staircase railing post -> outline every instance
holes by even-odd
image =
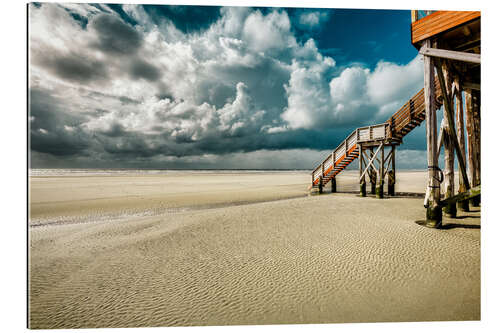
[[[414,103],[413,99],[414,98],[410,99],[409,104],[409,117],[410,123],[413,118],[414,116],[414,108],[415,110]]]

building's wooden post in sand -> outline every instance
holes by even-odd
[[[469,178],[473,186],[480,185],[480,131],[479,124],[480,120],[479,103],[479,91],[467,88],[465,89],[466,119],[468,156]],[[478,207],[480,202],[480,196],[470,199],[470,204],[474,207]]]
[[[470,174],[467,178],[467,167],[465,161],[465,150],[463,124],[462,91],[468,89],[480,90],[481,38],[481,13],[466,11],[438,11],[427,13],[421,19],[416,11],[412,11],[411,36],[412,43],[424,58],[424,85],[428,167],[428,182],[424,204],[427,209],[426,225],[430,227],[439,227],[442,222],[442,207],[446,208],[444,212],[453,216],[457,213],[455,203],[472,198],[477,199],[480,194],[480,179],[472,183],[473,189],[468,180],[478,176],[479,159],[478,157],[480,112],[473,112],[472,92],[469,92],[467,102],[468,106],[467,110],[472,112],[467,125],[468,152]],[[436,141],[436,107],[440,104],[444,105],[443,116],[444,114],[442,137],[444,143],[445,161],[445,174],[443,178],[438,167],[439,148]],[[455,154],[458,162],[460,177],[460,194],[454,195],[453,171]],[[445,179],[445,199],[441,201],[440,194],[440,182]],[[440,92],[435,90],[435,69],[439,83]],[[456,95],[456,119],[454,115],[454,100]],[[467,210],[466,204],[460,204],[461,210]],[[455,120],[457,124],[458,134],[455,130]],[[440,93],[442,100],[436,100]],[[451,85],[454,80],[455,86]]]
[[[376,192],[376,184],[377,176],[375,170],[372,169],[374,168],[370,168],[370,169],[368,172],[371,188],[370,192],[373,196]],[[373,155],[373,147],[370,147],[370,159],[372,159]]]
[[[444,116],[443,140],[444,146],[444,161],[445,165],[444,172],[444,199],[452,198],[455,194],[454,175],[454,147],[451,136],[451,127],[455,124],[449,124],[447,120],[451,120],[454,121],[454,113],[453,96],[449,95],[450,106],[443,108]],[[449,66],[446,61],[442,61],[441,63],[445,81],[446,81],[446,90],[442,89],[443,95],[445,92],[452,93],[452,80]],[[457,209],[455,202],[449,202],[442,208],[445,215],[449,217],[456,217]]]
[[[384,185],[384,157],[384,146],[382,146],[380,150],[380,159],[378,176],[377,181],[378,179],[376,190],[376,197],[380,199],[384,197],[383,189]]]
[[[457,135],[459,146],[462,156],[466,156],[465,153],[465,148],[464,125],[464,114],[462,92],[463,94],[462,86],[461,82],[458,76],[455,76],[454,81],[456,94],[455,95],[455,108],[457,131]],[[462,171],[459,167],[459,182],[458,193],[462,193],[466,191],[465,185],[463,179]],[[459,209],[464,212],[469,212],[469,200],[458,201],[457,204]]]
[[[331,180],[331,191],[332,193],[336,193],[337,189],[336,191],[336,177],[333,177]]]
[[[426,220],[426,225],[430,227],[437,227],[441,226],[442,220],[442,210],[439,204],[440,198],[440,185],[438,178],[437,133],[436,121],[435,98],[434,73],[434,68],[433,59],[429,56],[424,56],[424,83],[426,126],[427,150],[428,178],[428,182],[426,194],[427,207]],[[424,40],[424,47],[431,47],[431,40]]]
[[[360,183],[360,196],[362,197],[366,197],[366,182],[365,178],[366,178],[363,172],[364,171],[364,167],[367,165],[365,161],[364,160],[363,152],[363,148],[361,144],[358,144],[359,154],[359,163]]]
[[[388,171],[388,195],[391,196],[395,196],[395,188],[396,178],[395,157],[396,149],[395,145],[391,145],[391,170]]]

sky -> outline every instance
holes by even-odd
[[[393,10],[268,8],[197,6],[33,3],[29,5],[29,97],[30,163],[33,168],[285,169],[311,169],[357,127],[384,122],[423,86],[423,61],[410,42],[410,11]],[[406,137],[397,154],[398,169],[426,168],[425,122]]]

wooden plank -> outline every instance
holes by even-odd
[[[480,18],[480,12],[474,11],[438,11],[412,23],[411,26],[412,44],[415,44],[428,38],[459,26],[466,23]]]
[[[465,89],[476,90],[481,90],[480,85],[479,83],[468,82],[464,82],[463,84],[463,88]]]
[[[438,11],[429,15],[428,15],[412,25],[412,32],[417,36],[419,36],[428,33],[436,34],[444,31],[454,27],[463,23],[456,24],[455,22],[461,22],[465,18],[470,16],[460,11],[444,11],[438,12]]]
[[[426,47],[422,47],[419,52],[421,54],[427,56],[437,57],[442,58],[466,62],[480,64],[481,62],[481,55],[473,53],[456,51]]]
[[[412,30],[412,43],[414,44],[419,42],[414,42],[415,38],[420,41],[430,38],[439,34],[445,31],[453,29],[453,26],[449,28],[449,23],[454,21],[459,15],[454,13],[452,17],[451,15],[448,22],[444,21],[435,22],[430,25],[428,24],[415,25]]]
[[[463,14],[463,12],[448,12],[445,18],[442,17],[437,19],[431,16],[430,19],[434,20],[425,20],[430,17],[427,17],[423,20],[416,23],[412,25],[412,41],[416,38],[422,40],[434,36],[443,32],[451,30],[465,24],[478,18],[473,14]],[[439,15],[439,13],[434,13],[434,15]],[[424,36],[428,36],[428,37],[421,39]]]
[[[446,199],[440,202],[440,205],[444,206],[448,204],[449,203],[455,203],[461,201],[467,200],[478,196],[481,194],[481,185],[480,185],[473,187],[468,190],[465,192],[460,193],[456,195]]]

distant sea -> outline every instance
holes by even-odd
[[[218,173],[222,174],[233,173],[268,173],[272,172],[281,173],[290,173],[303,172],[310,173],[312,170],[298,169],[291,169],[287,170],[279,169],[198,169],[121,169],[79,169],[29,169],[29,176],[39,176],[37,177],[50,176],[115,176],[131,174],[149,174],[153,175],[170,174],[195,173]]]

